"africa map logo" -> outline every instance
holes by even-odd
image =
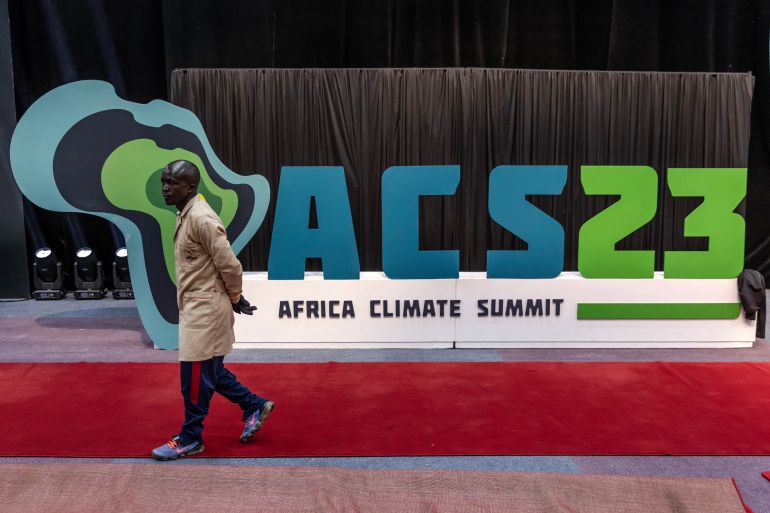
[[[196,163],[201,172],[200,192],[225,224],[234,253],[239,253],[262,225],[270,199],[269,182],[261,175],[242,176],[227,168],[213,152],[200,122],[192,112],[160,100],[139,104],[120,99],[111,84],[100,81],[78,81],[54,89],[37,100],[19,121],[11,142],[11,165],[18,187],[30,201],[48,210],[93,214],[112,221],[125,235],[136,303],[144,326],[156,346],[166,349],[177,348],[178,324],[173,248],[176,208],[165,204],[161,196],[159,174],[168,162],[183,159]]]

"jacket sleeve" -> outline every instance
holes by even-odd
[[[208,216],[202,216],[198,221],[196,228],[198,239],[203,248],[210,256],[223,282],[231,303],[237,303],[242,293],[242,267],[232,250],[227,237],[226,232],[221,222]]]

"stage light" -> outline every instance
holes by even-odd
[[[134,295],[132,287],[127,257],[127,251],[125,247],[119,247],[115,253],[115,258],[113,262],[113,281],[114,289],[112,294],[114,299],[133,299]]]
[[[61,299],[65,296],[66,292],[64,290],[61,266],[52,250],[47,247],[41,247],[35,251],[33,266],[33,280],[34,284],[33,297],[38,300]]]
[[[41,248],[36,251],[35,256],[36,271],[41,280],[45,282],[54,282],[57,276],[56,258],[52,251],[48,248]]]
[[[98,260],[93,250],[89,247],[81,247],[76,253],[76,259],[74,265],[75,290],[74,295],[76,299],[102,299],[105,294],[104,284],[101,261]]]

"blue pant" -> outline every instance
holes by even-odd
[[[190,443],[194,441],[202,441],[203,421],[208,413],[210,402],[214,392],[218,392],[230,401],[238,404],[243,411],[243,419],[263,406],[267,400],[254,394],[237,380],[236,376],[224,367],[224,355],[207,360],[194,362],[180,362],[181,389],[184,401],[185,418],[179,435],[183,443]]]

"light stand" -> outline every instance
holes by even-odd
[[[91,248],[87,247],[83,247],[76,252],[76,260],[74,264],[74,270],[75,288],[74,295],[76,299],[102,299],[106,293],[104,286],[104,282],[101,261],[98,261],[95,254]]]
[[[134,295],[132,287],[127,258],[127,251],[125,247],[121,247],[116,251],[112,269],[114,289],[112,293],[114,299],[134,299]]]
[[[66,294],[63,284],[62,267],[50,248],[43,247],[36,250],[33,265],[33,281],[35,289],[32,294],[36,300],[55,300],[62,299]]]

